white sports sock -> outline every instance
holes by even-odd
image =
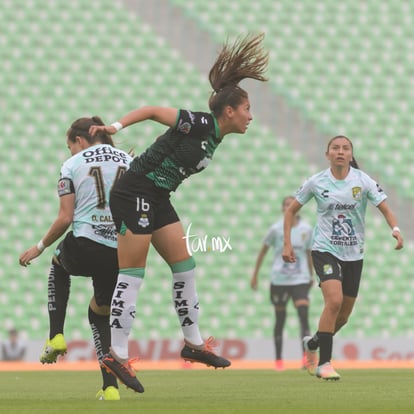
[[[137,296],[140,288],[143,282],[143,278],[119,273],[117,284],[112,298],[111,305],[110,328],[111,326],[111,348],[120,359],[128,359],[128,344],[129,336],[135,317]]]
[[[173,281],[172,285],[173,303],[178,316],[185,340],[194,345],[202,345],[204,342],[201,336],[198,323],[199,313],[199,304],[195,284],[195,268],[187,271],[173,273]]]

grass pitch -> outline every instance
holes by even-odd
[[[101,386],[100,371],[41,371],[0,372],[0,412],[10,414],[79,414],[84,413],[93,414],[118,413],[173,414],[191,413],[202,414],[216,414],[220,413],[233,414],[255,414],[280,413],[311,414],[316,413],[345,414],[362,413],[367,414],[414,413],[414,373],[411,369],[361,370],[340,370],[342,377],[340,381],[328,382],[309,376],[306,372],[299,370],[290,370],[279,372],[268,370],[194,370],[160,371],[139,371],[138,376],[146,389],[145,393],[137,394],[120,385],[121,401],[95,401],[95,395]]]

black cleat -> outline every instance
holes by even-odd
[[[144,388],[136,377],[135,371],[130,363],[134,360],[125,360],[125,362],[121,362],[111,353],[109,353],[104,355],[101,361],[101,365],[109,372],[116,376],[123,384],[135,391],[139,393],[144,393]]]
[[[197,349],[186,343],[181,352],[181,357],[186,361],[194,362],[198,362],[204,364],[208,366],[212,366],[215,368],[225,368],[231,365],[230,361],[222,357],[215,354],[212,350],[214,338],[210,337],[206,342],[201,349]]]

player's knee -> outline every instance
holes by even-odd
[[[327,301],[325,305],[325,310],[329,312],[332,315],[339,315],[339,314],[341,307],[341,302],[336,300],[329,300],[331,301]]]
[[[349,318],[348,317],[347,315],[339,315],[336,321],[335,328],[336,332],[337,331],[343,327],[347,323]]]
[[[90,305],[91,310],[96,314],[102,316],[108,316],[110,313],[110,305],[98,305],[96,302],[95,297],[92,297],[89,305]]]

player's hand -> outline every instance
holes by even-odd
[[[252,290],[257,290],[257,277],[253,275],[251,279],[250,284]]]
[[[395,247],[396,250],[399,250],[403,248],[404,242],[402,237],[400,231],[394,231],[392,234],[392,235],[397,241],[397,243]]]
[[[100,131],[110,134],[114,134],[118,131],[117,130],[114,126],[110,125],[91,125],[89,129],[89,133],[92,137],[94,136]]]
[[[283,246],[282,257],[285,262],[292,263],[296,262],[296,259],[294,251],[292,247],[290,246],[285,246],[284,248]]]
[[[33,259],[39,256],[39,255],[43,252],[38,249],[36,245],[30,248],[20,255],[19,260],[19,264],[24,267],[27,267]]]

